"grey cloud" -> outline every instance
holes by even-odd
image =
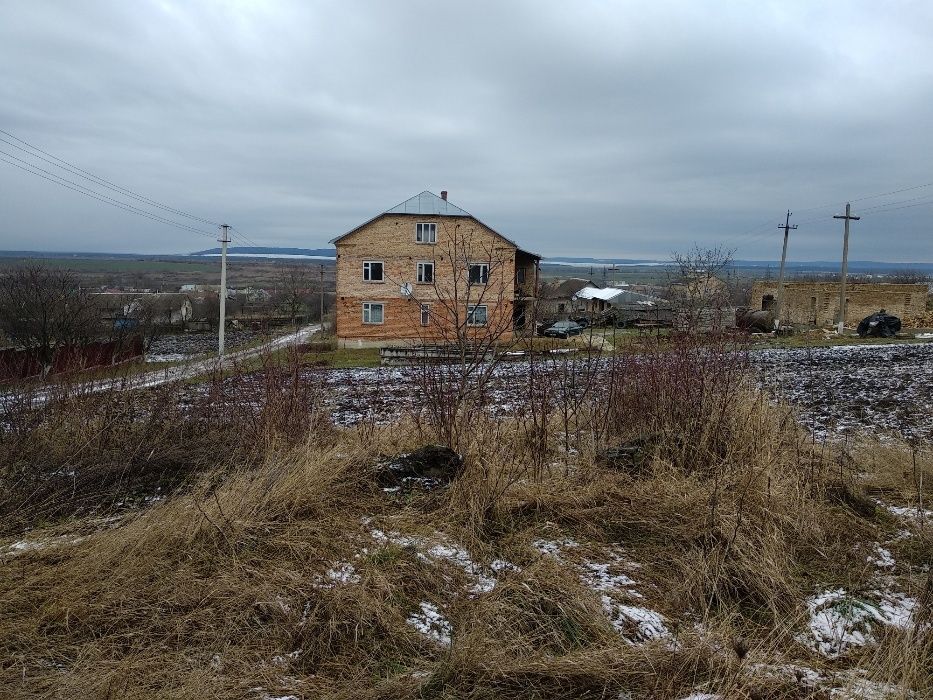
[[[0,126],[80,166],[170,205],[235,225],[263,244],[320,247],[331,237],[423,189],[450,189],[451,200],[543,254],[661,257],[693,243],[732,242],[741,257],[773,257],[780,253],[776,226],[783,212],[931,181],[933,11],[924,3],[774,3],[436,2],[164,2],[7,2],[0,28]],[[113,210],[0,163],[0,247],[178,253],[203,246],[207,239]],[[933,260],[929,206],[865,216],[853,238],[853,258]],[[791,249],[796,259],[837,257],[841,229],[830,208],[798,215],[798,221],[824,217],[801,228]],[[907,198],[906,194],[871,200],[870,205]],[[770,218],[773,227],[741,235]]]

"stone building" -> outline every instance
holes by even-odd
[[[440,197],[426,190],[331,241],[337,249],[336,276],[335,331],[341,346],[381,346],[402,341],[448,343],[479,337],[507,340],[530,326],[537,288],[539,256],[521,249],[512,241],[447,200],[446,190]]]
[[[882,309],[901,318],[922,314],[925,310],[928,291],[927,284],[883,284],[855,283],[846,285],[846,325],[853,326],[867,316]],[[784,307],[781,321],[797,324],[830,325],[837,321],[840,286],[838,282],[784,282]],[[777,281],[758,281],[752,286],[750,308],[772,309],[778,296]]]

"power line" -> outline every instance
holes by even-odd
[[[238,229],[234,229],[240,237],[246,241],[250,245],[254,247],[262,247],[255,241],[245,233]]]
[[[78,193],[104,203],[140,216],[169,225],[213,238],[216,234],[173,221],[106,196],[53,174],[46,175],[41,173],[48,172],[30,164],[24,166],[1,157],[1,161]],[[1,151],[2,155],[8,155]],[[27,162],[17,158],[22,162]]]
[[[849,201],[864,201],[868,199],[872,199],[883,196],[900,193],[933,186],[933,182],[900,189],[884,193],[866,196]]]
[[[758,232],[770,226],[772,222],[768,221],[726,239],[726,245],[734,243],[737,248],[745,247],[763,239],[768,235],[768,231]],[[890,195],[932,187],[932,182],[897,189],[880,193],[870,194],[849,200],[849,202],[864,201]],[[927,195],[893,203],[888,203],[867,208],[863,211],[890,211],[909,207],[901,207],[889,208],[893,205],[925,199]],[[816,206],[796,210],[797,214],[839,206],[844,203],[840,201],[830,202]],[[830,220],[833,214],[827,214],[813,217],[797,223],[801,225]],[[928,203],[924,203],[911,206],[922,206]]]
[[[30,155],[69,172],[74,175],[90,180],[101,186],[108,188],[147,204],[196,221],[220,227],[220,223],[171,207],[93,174],[69,162],[43,150],[19,138],[0,128],[1,133],[37,152],[46,156],[58,162],[54,162],[30,152],[24,148],[1,138],[1,141]]]
[[[923,195],[921,196],[894,202],[890,202],[865,208],[863,211],[879,210],[900,205],[923,200],[929,200],[933,195]]]
[[[933,186],[933,183],[921,184],[880,193],[866,195],[858,198],[850,199],[849,202],[857,202],[900,193],[929,187]],[[840,200],[816,206],[798,210],[798,213],[812,211],[841,205],[844,203]]]
[[[869,216],[885,213],[898,210],[917,207],[922,206],[926,206],[933,205],[933,201],[926,201],[913,204],[908,204],[904,206],[900,206],[883,209],[877,209],[874,211],[870,212]]]

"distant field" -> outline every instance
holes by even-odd
[[[4,259],[4,264],[39,263],[51,267],[69,269],[80,273],[109,272],[174,272],[202,274],[219,270],[219,261],[185,260],[134,259],[84,258],[11,258]]]
[[[202,258],[118,257],[23,257],[7,256],[0,259],[0,266],[34,263],[74,271],[85,286],[107,286],[174,289],[184,284],[219,284],[220,260],[216,258],[206,259]],[[310,265],[316,272],[323,262],[325,266],[325,284],[333,286],[333,264],[325,261],[281,260],[230,258],[228,262],[228,285],[232,287],[257,286],[274,286],[280,276],[282,267],[286,265]]]

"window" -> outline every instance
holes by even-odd
[[[516,269],[516,283],[521,285],[525,283],[526,275],[526,270],[523,266]]]
[[[380,282],[384,281],[383,268],[383,262],[379,261],[363,261],[363,280],[371,282]]]
[[[430,323],[430,306],[427,304],[422,304],[420,307],[420,320],[421,326],[428,326]]]
[[[489,264],[480,263],[482,264],[469,264],[469,284],[488,284]]]
[[[380,303],[364,302],[363,305],[363,324],[382,324],[384,320],[384,304]]]
[[[417,265],[417,283],[434,283],[434,262],[419,262]]]
[[[421,243],[436,243],[436,239],[437,223],[416,223],[416,242]]]
[[[565,307],[566,307],[565,303],[559,303],[558,306],[558,313],[564,313],[565,311]]]
[[[487,315],[487,305],[470,305],[468,307],[467,326],[486,326],[488,318]]]

